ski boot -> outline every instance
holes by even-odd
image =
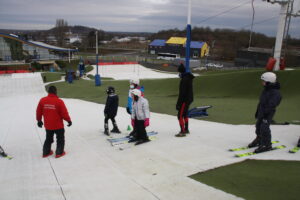
[[[248,146],[249,148],[256,147],[260,145],[260,137],[257,136]]]
[[[66,154],[65,150],[62,154],[56,154],[55,158],[59,158],[65,155]]]
[[[174,136],[179,137],[185,137],[186,135],[186,133],[182,131],[179,132],[179,133]]]
[[[105,135],[109,136],[110,134],[109,135],[108,124],[106,122],[104,128],[105,128],[104,133]]]
[[[272,145],[270,144],[268,145],[262,145],[260,146],[256,149],[255,149],[254,153],[259,153],[267,151],[272,150]]]
[[[150,141],[149,138],[145,138],[147,139],[138,140],[135,144],[135,145],[139,145]]]
[[[113,129],[110,131],[113,133],[121,133],[119,129],[118,128],[116,123],[113,123]]]
[[[43,154],[43,158],[45,158],[52,155],[53,153],[52,149],[48,154]]]

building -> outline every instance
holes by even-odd
[[[167,40],[156,39],[151,42],[148,46],[148,53],[151,54],[156,55],[162,53],[167,53],[179,55],[181,57],[185,57],[186,47],[186,38],[182,37],[172,37]],[[195,58],[201,58],[207,55],[208,54],[209,48],[206,42],[195,41],[191,41],[190,48],[190,57]]]
[[[0,33],[0,61],[12,61],[33,60],[37,61],[44,60],[55,60],[71,58],[75,55],[73,54],[79,50],[76,49],[71,49],[63,48],[35,41],[28,41],[16,35],[12,34],[6,34]]]

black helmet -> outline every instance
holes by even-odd
[[[110,86],[109,86],[106,91],[107,94],[111,94],[116,92],[115,91],[114,87]]]

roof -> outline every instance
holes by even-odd
[[[152,41],[149,45],[154,46],[165,46],[165,44],[166,40],[156,39]]]
[[[172,37],[165,43],[170,44],[181,44],[182,45],[186,43],[186,38],[184,37]]]
[[[59,51],[71,51],[69,52],[79,51],[76,49],[69,49],[55,46],[47,44],[42,42],[34,41],[28,41],[21,38],[16,35],[12,34],[8,34],[0,33],[0,37],[3,37],[15,40],[20,42],[23,43],[30,45],[35,46],[42,48],[54,50]]]
[[[203,48],[202,47],[205,43],[205,42],[191,41],[190,48],[199,49]]]

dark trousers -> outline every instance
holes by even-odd
[[[112,123],[115,124],[115,117],[107,117],[109,116],[105,117],[104,121],[106,125],[107,124],[109,119],[111,119]]]
[[[181,132],[184,132],[188,130],[188,111],[190,104],[188,104],[184,102],[180,107],[180,110],[179,108],[177,116],[181,130]]]
[[[144,123],[144,120],[139,120],[135,119],[134,127],[136,136],[137,141],[138,140],[147,140],[148,138]]]
[[[260,140],[259,142],[261,146],[262,145],[266,146],[271,145],[271,135],[270,124],[271,120],[269,120],[257,119],[256,126],[256,131],[255,131],[257,135]]]
[[[53,139],[55,133],[56,135],[56,141],[57,145],[56,150],[56,155],[59,155],[63,153],[64,151],[65,139],[64,134],[65,132],[64,127],[63,129],[53,130],[46,130],[46,139],[44,143],[43,150],[43,155],[47,155],[49,154],[51,150],[51,146],[54,140]]]

